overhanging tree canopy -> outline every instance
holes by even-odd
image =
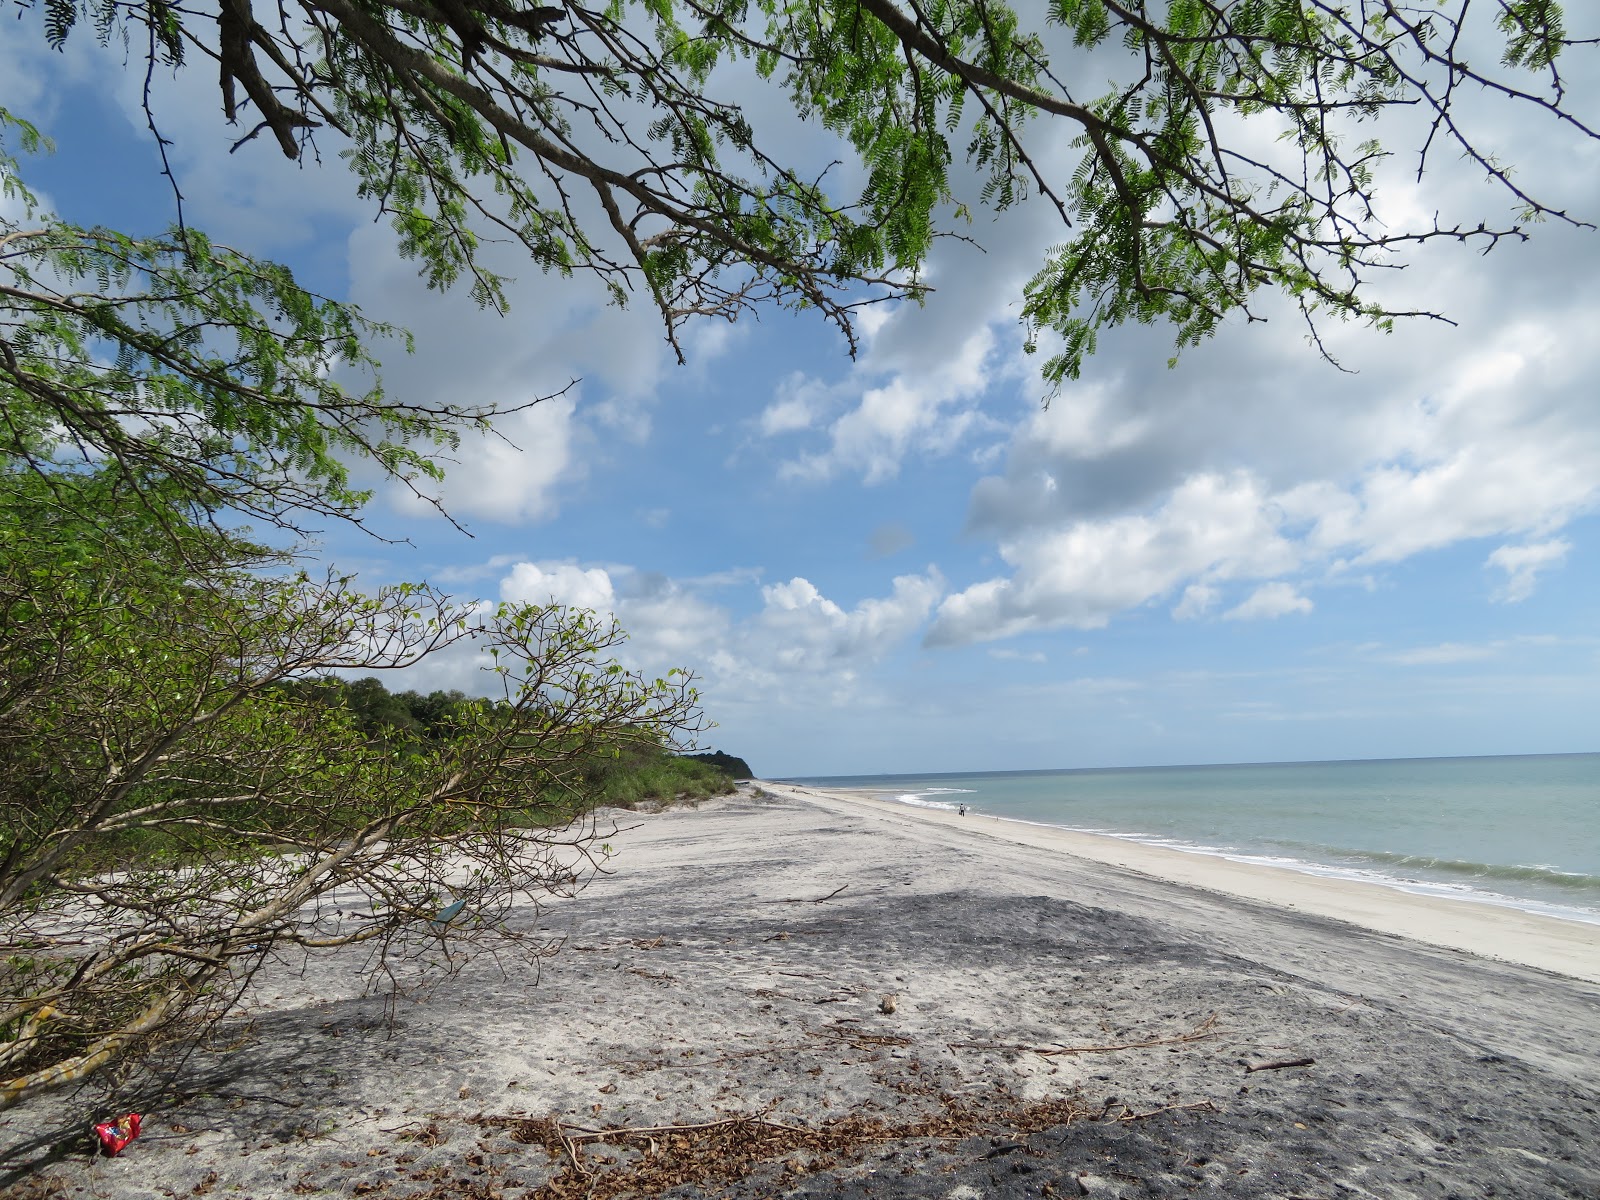
[[[1310,320],[1329,315],[1386,323],[1398,315],[1369,295],[1371,279],[1404,247],[1437,239],[1491,246],[1540,218],[1572,219],[1524,190],[1479,140],[1460,108],[1463,92],[1486,93],[1512,113],[1566,123],[1585,138],[1596,132],[1569,104],[1558,65],[1563,52],[1596,39],[1570,37],[1554,0],[1056,0],[1016,8],[994,0],[622,0],[598,7],[513,0],[225,0],[205,11],[154,0],[33,0],[55,45],[85,16],[105,39],[121,30],[153,64],[215,64],[225,114],[299,159],[322,129],[342,134],[361,191],[393,216],[404,246],[436,286],[469,274],[480,302],[498,302],[501,282],[478,258],[480,232],[494,226],[513,234],[544,269],[595,271],[619,298],[644,293],[661,309],[669,339],[696,314],[729,318],[768,302],[817,308],[853,341],[851,313],[864,302],[919,294],[918,267],[959,210],[950,173],[959,149],[986,178],[982,201],[1002,209],[1032,192],[1059,213],[1063,238],[1026,290],[1025,321],[1062,339],[1045,372],[1055,383],[1077,374],[1099,328],[1130,320],[1171,322],[1181,345],[1206,337],[1229,312],[1251,312],[1260,290],[1287,292]],[[1390,229],[1376,215],[1374,167],[1386,153],[1367,123],[1399,108],[1422,113],[1420,156],[1463,154],[1503,188],[1514,209],[1505,220]],[[802,172],[775,134],[745,116],[719,67],[742,58],[804,118],[820,122],[854,148],[864,181],[855,196],[831,196],[826,177]],[[1064,167],[1045,144],[1065,124],[1082,156]],[[1284,155],[1262,156],[1260,129],[1284,139]]]

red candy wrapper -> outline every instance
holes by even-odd
[[[97,1123],[93,1128],[104,1153],[108,1156],[114,1156],[120,1153],[127,1144],[139,1136],[141,1127],[141,1115],[137,1113],[130,1113],[114,1120]]]

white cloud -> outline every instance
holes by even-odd
[[[602,615],[612,614],[616,606],[616,594],[608,572],[601,568],[583,568],[571,563],[541,565],[525,561],[517,563],[500,584],[501,598],[506,601],[542,605],[555,603],[594,610]]]
[[[1310,613],[1313,608],[1312,602],[1298,593],[1291,585],[1283,582],[1272,582],[1257,588],[1245,601],[1223,614],[1225,619],[1240,620],[1275,618],[1293,613]]]
[[[385,390],[396,400],[422,405],[449,402],[510,408],[545,395],[550,399],[496,421],[494,433],[467,436],[448,462],[443,486],[432,488],[452,516],[522,524],[548,519],[560,510],[564,487],[585,477],[598,456],[620,439],[635,445],[649,437],[654,392],[668,366],[656,314],[642,306],[620,309],[606,305],[602,290],[586,277],[563,280],[557,288],[537,272],[508,286],[511,310],[505,318],[479,309],[464,288],[442,293],[428,291],[415,277],[413,265],[398,257],[391,230],[367,225],[350,235],[351,298],[370,316],[417,332],[415,351],[408,355],[392,344],[382,345]],[[483,249],[489,265],[512,275],[527,267],[501,244]],[[426,510],[397,489],[388,494],[403,513],[425,515]]]
[[[1524,634],[1513,637],[1477,643],[1448,642],[1402,650],[1384,651],[1375,646],[1357,647],[1378,661],[1409,666],[1431,666],[1480,661],[1509,655],[1521,660],[1544,651],[1563,648],[1566,654],[1578,650],[1592,650],[1597,643],[1594,637],[1577,637],[1547,634]]]
[[[816,424],[828,402],[827,389],[802,373],[794,372],[779,383],[776,389],[776,399],[763,410],[758,419],[758,427],[763,436],[772,437],[811,428]]]
[[[1581,332],[1600,320],[1600,289],[1575,278],[1582,299],[1516,322],[1491,322],[1485,306],[1474,349],[1455,358],[1426,352],[1431,340],[1457,350],[1462,339],[1444,330],[1412,334],[1409,354],[1381,356],[1360,381],[1328,371],[1291,400],[1276,386],[1283,347],[1254,329],[1249,343],[1234,331],[1190,354],[1180,375],[1140,372],[1129,357],[1017,424],[1003,472],[980,480],[973,490],[968,527],[994,537],[1011,573],[964,588],[943,602],[931,642],[965,642],[1060,626],[1097,627],[1121,612],[1178,591],[1173,619],[1193,619],[1220,601],[1219,583],[1318,571],[1340,580],[1467,540],[1531,535],[1542,540],[1504,547],[1489,564],[1509,576],[1496,597],[1510,602],[1528,595],[1539,572],[1560,563],[1565,543],[1548,535],[1600,504],[1600,420],[1588,399],[1589,381],[1600,369],[1600,347]],[[1259,616],[1291,592],[1270,591],[1232,611]],[[1150,336],[1136,331],[1113,336],[1137,347]],[[1294,591],[1296,612],[1310,599]]]
[[[1210,579],[1278,574],[1297,565],[1297,551],[1278,532],[1274,511],[1255,480],[1242,472],[1227,476],[1203,475],[1187,480],[1153,513],[1072,522],[1060,528],[1031,531],[1000,545],[1001,557],[1015,569],[1012,578],[983,581],[945,599],[927,641],[931,644],[953,644],[994,639],[1027,631],[1067,626],[1085,629],[1103,627],[1117,613],[1165,596],[1187,579],[1203,576]]]
[[[1456,643],[1441,643],[1436,645],[1397,652],[1384,656],[1386,661],[1402,665],[1443,665],[1487,659],[1498,653],[1500,647],[1496,645],[1476,645]]]
[[[924,575],[896,576],[890,597],[867,599],[848,612],[821,594],[808,580],[797,576],[786,583],[770,585],[761,590],[766,605],[757,621],[776,649],[776,658],[785,666],[811,668],[833,661],[844,662],[878,657],[922,626],[942,590],[942,581],[936,570]]]
[[[848,608],[831,599],[803,576],[758,588],[759,572],[738,570],[697,579],[675,579],[625,566],[517,561],[500,581],[500,595],[505,601],[570,604],[615,617],[629,636],[619,658],[634,669],[658,674],[671,667],[692,667],[699,675],[708,706],[784,700],[798,704],[855,694],[861,672],[907,644],[927,619],[943,587],[937,571],[898,577],[887,596],[865,598]],[[759,597],[759,606],[741,617],[706,593],[731,589],[742,602]]]
[[[513,524],[542,519],[557,511],[557,486],[580,473],[574,457],[575,407],[572,397],[564,396],[542,401],[533,408],[498,419],[494,431],[464,435],[457,450],[433,456],[446,465],[443,482],[419,481],[418,488],[423,496],[439,500],[451,515],[473,515]],[[391,503],[403,514],[430,516],[437,510],[399,484],[390,486]]]
[[[805,454],[784,464],[780,472],[786,477],[822,481],[844,471],[859,473],[869,485],[895,477],[905,456],[914,451],[934,455],[947,454],[973,431],[992,426],[973,405],[987,388],[989,376],[986,366],[995,347],[995,336],[985,324],[965,338],[953,358],[936,357],[939,369],[932,371],[899,371],[883,384],[864,388],[857,405],[831,423],[828,449]],[[806,427],[797,424],[801,417],[793,410],[795,391],[764,412],[761,426],[766,433]],[[868,364],[857,375],[870,378],[873,368]]]
[[[518,554],[496,554],[484,562],[436,567],[428,576],[431,582],[446,586],[474,583],[493,576],[519,560]]]
[[[1219,590],[1207,584],[1190,584],[1184,591],[1179,603],[1172,611],[1173,618],[1181,621],[1196,619],[1213,607],[1220,595]]]
[[[1561,538],[1538,543],[1519,545],[1502,545],[1488,556],[1484,567],[1501,569],[1508,575],[1503,585],[1495,591],[1495,599],[1504,603],[1516,603],[1528,598],[1534,591],[1538,576],[1541,572],[1560,565],[1571,548],[1570,543]]]

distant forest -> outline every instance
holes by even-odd
[[[598,757],[582,769],[593,804],[632,807],[642,804],[698,799],[733,791],[733,780],[754,777],[744,759],[718,751],[678,755],[665,748],[631,744],[617,747],[614,756]],[[400,747],[449,740],[463,710],[490,702],[452,690],[390,692],[377,677],[348,681],[331,676],[284,685],[299,696],[346,708],[358,729],[368,738]]]

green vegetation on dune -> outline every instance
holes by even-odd
[[[603,742],[575,767],[577,793],[585,810],[603,806],[622,807],[701,800],[734,791],[734,779],[752,776],[744,760],[718,751],[683,755],[666,746],[629,738],[610,745]],[[358,731],[370,740],[404,752],[423,753],[429,746],[448,742],[470,722],[469,715],[483,709],[493,712],[493,702],[454,690],[436,690],[426,694],[413,690],[390,692],[379,679],[370,676],[352,681],[326,677],[284,685],[298,696],[343,710]],[[571,812],[571,799],[562,804],[562,797],[573,789],[565,781],[530,798],[530,813]]]
[[[720,751],[711,751],[685,756],[712,766],[735,779],[751,779],[756,776],[746,761],[741,758],[730,755]]]

